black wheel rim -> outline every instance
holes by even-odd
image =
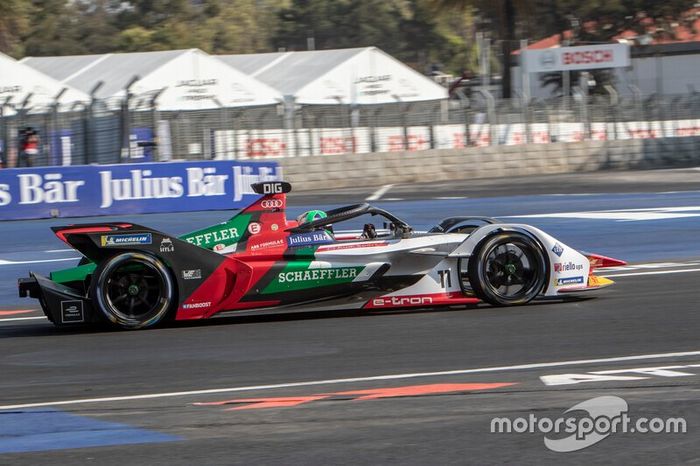
[[[110,274],[105,283],[105,295],[107,303],[114,313],[128,319],[141,319],[147,317],[160,308],[163,296],[164,282],[160,273],[153,265],[145,261],[131,260],[118,265]]]
[[[518,239],[500,243],[491,248],[486,257],[484,271],[486,284],[494,294],[504,299],[513,300],[528,296],[541,281],[540,254],[530,245]]]

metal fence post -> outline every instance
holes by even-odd
[[[5,107],[11,107],[10,101],[12,100],[12,96],[8,96],[3,103],[0,104],[0,137],[2,140],[2,146],[0,149],[0,168],[8,168],[9,164],[10,134],[10,126],[7,121],[9,117],[5,115]]]
[[[151,98],[150,103],[151,118],[153,131],[153,138],[154,144],[152,148],[153,152],[153,157],[154,161],[160,161],[160,157],[159,142],[158,135],[159,115],[157,107],[157,100],[163,93],[168,87],[164,87],[159,90],[155,92]]]
[[[29,103],[33,97],[33,93],[29,93],[24,99],[18,112],[18,127],[21,128],[26,126],[26,122],[30,107],[29,108]],[[17,166],[26,162],[26,158],[23,162],[21,155],[23,154],[19,145],[19,141],[18,139],[17,152],[18,155],[17,160]]]
[[[286,147],[290,147],[289,141],[293,141],[294,148],[294,152],[285,154],[288,156],[294,156],[298,155],[298,151],[296,133],[295,115],[296,111],[296,103],[294,95],[285,95],[282,105],[283,105],[283,122],[284,140],[287,142]]]
[[[377,124],[377,120],[380,110],[379,106],[371,112],[371,116],[369,120],[370,122],[370,152],[376,152],[378,147],[377,140],[376,141],[377,136],[376,132]]]
[[[120,162],[123,161],[124,148],[126,144],[126,151],[129,162],[132,156],[131,145],[131,136],[130,107],[131,101],[134,95],[131,91],[132,86],[141,79],[138,75],[134,75],[124,88],[125,96],[122,102],[122,142]]]
[[[525,136],[524,140],[526,144],[531,144],[530,119],[530,108],[528,100],[523,96],[521,96],[521,115],[523,120],[524,136]]]
[[[95,150],[95,135],[93,131],[95,127],[94,116],[94,110],[97,103],[97,99],[96,95],[100,88],[104,85],[104,81],[98,81],[89,93],[91,99],[89,104],[86,108],[86,115],[84,119],[84,147],[85,163],[89,164],[92,163],[93,157]],[[95,156],[93,161],[97,162],[97,157]]]
[[[619,100],[619,94],[613,86],[607,83],[604,87],[610,96],[610,111],[605,113],[612,118],[613,124],[613,140],[617,140],[617,116]],[[606,138],[607,136],[607,124],[606,126]]]
[[[407,103],[401,112],[401,123],[403,130],[402,129],[403,137],[403,147],[405,151],[409,151],[409,137],[408,124],[408,120],[407,116],[409,111],[413,104]]]
[[[497,119],[496,106],[495,99],[492,93],[484,89],[480,89],[478,92],[484,97],[487,103],[487,109],[489,128],[490,142],[492,146],[495,140],[497,146],[499,144],[497,130]]]
[[[356,133],[356,129],[359,125],[360,120],[361,116],[361,107],[356,103],[352,103],[349,108],[349,116],[351,128],[351,139],[352,149],[353,153],[357,153]]]
[[[69,88],[65,87],[54,97],[51,107],[50,119],[51,123],[51,129],[47,124],[47,136],[51,137],[50,136],[50,132],[52,129],[55,134],[55,138],[60,145],[61,138],[59,126],[58,115],[58,111],[60,104],[60,99]],[[49,143],[50,151],[49,156],[49,160],[51,160],[51,152],[56,153],[58,152],[58,148],[54,147],[52,143]],[[56,160],[59,165],[63,165],[63,160],[60,161]],[[51,138],[50,142],[53,138]]]

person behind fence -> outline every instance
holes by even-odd
[[[19,154],[18,167],[32,167],[36,163],[36,159],[39,153],[39,138],[38,131],[31,127],[27,127],[20,131],[19,136]]]

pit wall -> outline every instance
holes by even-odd
[[[418,182],[434,182],[488,178],[617,170],[693,166],[700,165],[700,136],[618,141],[591,141],[571,143],[534,144],[514,146],[499,146],[407,152],[388,152],[288,158],[278,159],[284,174],[284,178],[292,183],[295,191],[317,190]]]

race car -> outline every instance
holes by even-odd
[[[19,295],[38,299],[47,318],[57,326],[105,322],[127,329],[149,328],[173,319],[180,321],[243,313],[353,309],[366,310],[474,305],[482,301],[497,306],[523,305],[537,298],[548,298],[603,288],[614,282],[592,274],[598,268],[625,265],[624,261],[578,251],[538,229],[529,225],[505,223],[486,217],[453,217],[445,219],[426,232],[415,232],[410,225],[389,212],[365,203],[324,211],[311,211],[293,220],[286,217],[286,196],[292,185],[283,181],[267,181],[251,185],[260,198],[225,222],[177,237],[133,223],[99,223],[52,227],[57,237],[84,255],[78,266],[42,276],[35,273],[18,280]],[[340,231],[340,222],[370,220],[360,231]]]

